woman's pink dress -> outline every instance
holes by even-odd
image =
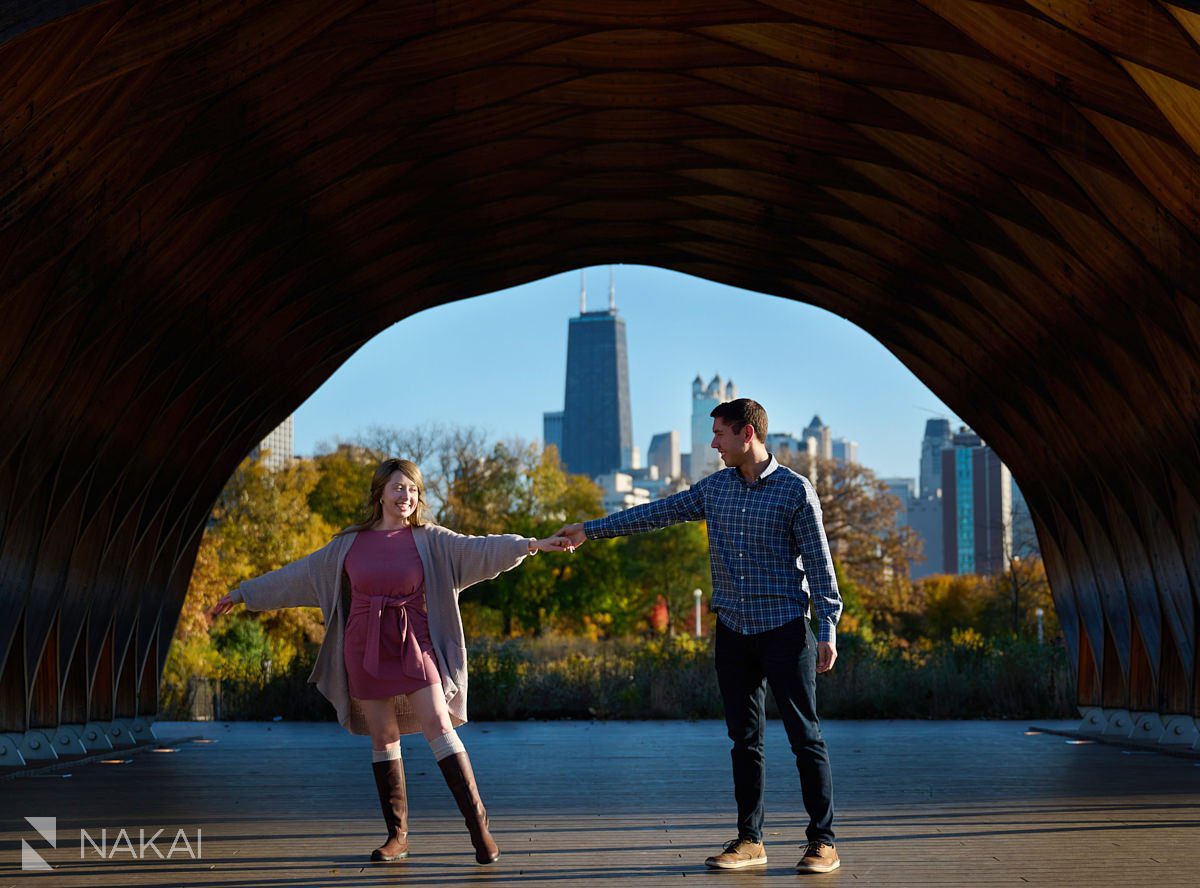
[[[345,560],[345,570],[351,584],[351,604],[345,631],[344,652],[350,695],[358,699],[384,699],[441,683],[430,637],[425,603],[423,570],[411,528],[389,531],[363,531],[358,533]]]

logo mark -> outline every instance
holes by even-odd
[[[26,822],[53,848],[57,848],[57,840],[56,817],[25,817]],[[52,870],[51,865],[26,841],[22,839],[22,870]]]

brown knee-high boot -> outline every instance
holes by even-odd
[[[500,852],[489,831],[487,814],[480,797],[469,758],[465,751],[441,759],[438,763],[459,808],[464,817],[476,854],[476,861],[481,864],[489,864],[500,858]]]
[[[383,815],[388,831],[388,838],[385,844],[371,853],[371,861],[386,862],[408,857],[408,814],[405,782],[402,759],[394,760],[374,762],[372,766]]]

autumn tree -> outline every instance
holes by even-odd
[[[1045,635],[1051,639],[1061,631],[1054,612],[1049,587],[1041,560],[1034,558],[1014,558],[1009,568],[1000,574],[989,576],[969,574],[928,576],[915,583],[912,603],[902,612],[891,614],[890,631],[910,639],[921,637],[937,640],[949,638],[954,630],[972,629],[984,637],[1013,636],[1028,639],[1036,637],[1036,608],[1042,607]],[[1019,611],[1014,615],[1014,585],[1021,590]]]
[[[667,606],[667,631],[673,637],[677,629],[687,627],[695,606],[694,590],[701,589],[703,601],[707,601],[711,594],[711,577],[706,526],[700,522],[685,522],[647,533],[632,535],[625,540],[623,556],[629,581],[640,593],[640,606],[647,611],[661,595]]]
[[[917,585],[920,602],[919,608],[909,614],[908,625],[902,635],[911,638],[922,636],[936,640],[950,638],[955,629],[979,629],[984,619],[994,587],[988,578],[969,574],[957,575],[936,575],[924,578]]]
[[[1036,636],[1036,608],[1043,608],[1046,623],[1044,630],[1052,638],[1061,630],[1054,610],[1050,588],[1033,522],[1013,521],[1011,552],[1004,573],[996,578],[997,600],[1007,599],[1007,630],[1018,636]]]
[[[241,611],[210,628],[206,613],[220,597],[240,583],[309,554],[329,541],[335,529],[309,508],[308,500],[319,479],[319,470],[312,461],[299,461],[289,468],[273,472],[249,458],[240,465],[219,495],[198,549],[195,565],[168,659],[165,683],[184,684],[190,675],[238,675],[261,670],[261,660],[270,659],[281,670],[303,650],[320,642],[324,632],[321,614],[316,608],[287,609],[259,614]],[[256,628],[239,626],[247,620],[261,625]]]
[[[1044,634],[1052,639],[1062,631],[1054,607],[1050,586],[1042,560],[1039,556],[1014,556],[1010,558],[1006,570],[992,579],[992,600],[985,612],[986,624],[981,630],[988,634],[1007,634],[1027,638],[1036,637],[1037,609],[1043,609]]]
[[[548,536],[564,524],[600,515],[600,489],[586,477],[566,474],[555,453],[518,441],[497,444],[484,454],[474,454],[457,438],[454,448],[442,452],[450,458],[441,463],[445,493],[444,512],[450,527],[465,533],[513,533],[536,538]],[[602,547],[583,547],[573,555],[548,554],[528,559],[520,569],[503,573],[495,580],[467,593],[468,600],[475,599],[501,613],[504,634],[511,635],[517,627],[538,635],[556,621],[565,620],[578,624],[588,614],[605,605],[605,593],[611,590],[613,574],[605,580],[589,568],[605,554]]]
[[[884,623],[894,623],[898,615],[914,608],[913,586],[909,580],[909,563],[921,557],[921,538],[910,528],[899,524],[900,503],[870,469],[855,463],[793,455],[785,450],[776,456],[782,464],[788,465],[811,480],[821,503],[824,525],[834,560],[847,578],[860,588],[865,611],[883,616]]]
[[[343,443],[332,449],[325,447],[313,459],[319,477],[308,497],[309,508],[328,524],[339,529],[363,520],[365,506],[374,472],[380,460],[363,448]]]
[[[642,632],[646,629],[647,610],[645,593],[627,579],[629,565],[624,552],[625,538],[592,540],[567,557],[561,566],[554,613],[560,628],[592,637],[621,637]],[[599,516],[593,513],[580,515],[577,520]]]

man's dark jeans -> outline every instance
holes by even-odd
[[[740,635],[717,620],[715,665],[723,701],[729,737],[733,741],[732,760],[739,837],[761,842],[763,825],[765,685],[770,684],[797,763],[803,799],[810,821],[807,831],[807,840],[834,843],[831,768],[816,712],[816,641],[806,619],[801,618],[769,631],[752,635]]]

